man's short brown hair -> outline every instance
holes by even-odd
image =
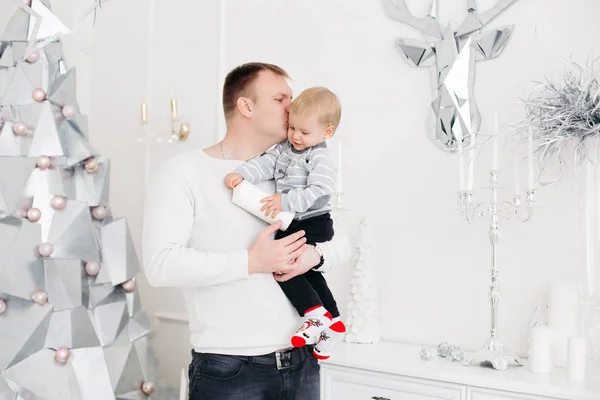
[[[275,65],[266,63],[254,62],[246,63],[235,68],[229,72],[225,79],[223,87],[223,95],[222,100],[225,119],[229,120],[233,114],[237,106],[237,101],[239,97],[247,97],[255,100],[252,86],[261,71],[269,71],[275,74],[290,79],[285,70]]]

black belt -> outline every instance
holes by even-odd
[[[278,370],[286,369],[303,362],[307,357],[312,356],[313,345],[307,345],[299,348],[290,348],[277,351],[268,354],[255,356],[229,355],[218,354],[221,356],[232,357],[243,361],[265,365],[271,365],[276,366]],[[211,353],[198,353],[192,350],[192,355],[193,359],[201,359],[204,357],[210,357]]]

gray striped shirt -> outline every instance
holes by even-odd
[[[335,188],[336,171],[325,142],[298,152],[287,140],[280,143],[262,155],[254,158],[240,166],[235,171],[243,176],[245,180],[254,184],[271,179],[275,179],[276,191],[281,194],[281,203],[283,211],[291,211],[296,213],[295,219],[302,219],[326,213],[332,209],[327,204]]]

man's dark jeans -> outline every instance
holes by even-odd
[[[320,367],[312,352],[313,346],[308,345],[300,348],[258,356],[237,356],[192,352],[192,361],[189,367],[189,400],[320,400]]]

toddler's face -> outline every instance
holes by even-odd
[[[318,118],[314,117],[301,117],[294,114],[290,113],[289,118],[288,139],[295,149],[300,151],[310,147],[316,146],[326,140],[329,136],[326,131],[328,127],[318,121]]]

